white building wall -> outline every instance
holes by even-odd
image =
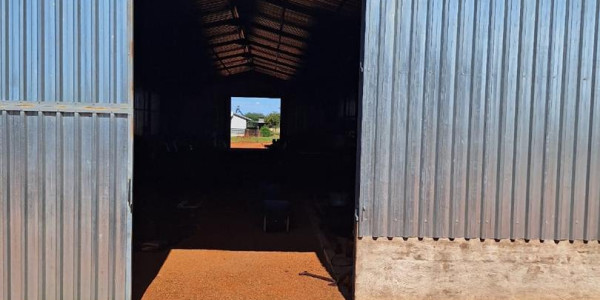
[[[238,117],[240,116],[233,115],[231,119],[231,136],[243,136],[246,128],[247,126],[247,122],[245,119]]]

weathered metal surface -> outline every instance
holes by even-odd
[[[132,155],[132,68],[131,30],[132,0],[98,1],[40,1],[0,0],[0,299],[128,299],[130,295],[130,257],[131,213],[128,205]]]
[[[600,236],[600,5],[598,0],[559,0],[537,1],[503,0],[387,1],[367,0],[365,7],[365,39],[360,163],[359,236],[573,240],[597,240]]]

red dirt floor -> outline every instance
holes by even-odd
[[[329,278],[329,275],[314,252],[265,252],[243,251],[203,250],[173,249],[170,253],[158,274],[145,293],[143,299],[322,299],[343,299],[336,286],[323,279],[298,275],[305,271],[312,274]]]
[[[297,205],[292,217],[290,233],[282,232],[266,233],[262,232],[262,216],[252,210],[255,204],[240,199],[225,192],[219,201],[205,201],[192,218],[195,228],[192,234],[168,249],[157,252],[136,252],[134,259],[133,279],[134,283],[134,299],[324,299],[345,299],[337,286],[332,283],[331,276],[323,265],[320,255],[320,248],[314,232],[302,209],[303,205]],[[315,276],[306,276],[303,271]]]

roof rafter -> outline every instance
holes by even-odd
[[[303,55],[301,54],[293,53],[283,50],[279,49],[266,45],[256,42],[251,41],[249,42],[251,46],[261,47],[267,50],[273,51],[276,52],[280,52],[287,55],[300,59],[302,59]]]
[[[257,71],[261,71],[287,78],[293,77],[305,64],[305,59],[308,55],[307,48],[311,39],[311,31],[318,18],[327,18],[342,13],[349,8],[354,8],[354,0],[255,0],[256,3],[245,0],[194,0],[199,2],[206,15],[200,21],[206,35],[208,45],[211,49],[214,62],[223,75],[235,73],[249,69]]]

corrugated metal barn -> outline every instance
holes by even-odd
[[[530,297],[595,298],[600,290],[600,2],[596,0],[252,0],[179,0],[168,3],[158,0],[0,0],[0,299],[125,299],[212,298],[213,285],[185,280],[188,269],[179,270],[183,279],[163,279],[178,249],[238,252],[314,253],[341,299]],[[281,97],[281,137],[267,150],[230,150],[231,97]],[[275,198],[290,204],[291,232],[265,233],[268,215],[265,200]],[[334,298],[309,284],[298,288],[309,298]],[[236,297],[257,298],[241,285],[222,289],[237,292]],[[288,275],[296,285],[299,271]],[[206,260],[195,256],[190,265]],[[286,293],[281,299],[298,297]]]
[[[365,1],[364,48],[362,86],[358,235],[365,237],[357,242],[356,299],[428,298],[537,298],[596,299],[597,295],[600,227],[600,3],[596,1],[523,1],[515,0],[489,1],[450,0],[446,1]],[[404,238],[372,241],[370,237]]]
[[[360,195],[360,235],[383,237],[415,237],[564,240],[598,240],[600,236],[600,103],[598,1],[368,1],[365,14],[365,48],[370,50],[364,59]]]

